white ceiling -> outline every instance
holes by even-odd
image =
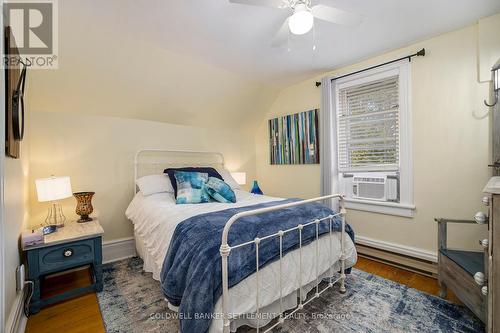
[[[74,10],[79,15],[91,14],[89,24],[105,24],[126,34],[135,34],[139,38],[149,40],[170,51],[199,58],[206,62],[246,76],[254,80],[273,85],[282,86],[301,80],[316,74],[432,36],[472,24],[480,18],[500,12],[500,0],[313,0],[313,3],[322,3],[362,15],[364,21],[357,27],[339,26],[316,21],[315,33],[317,50],[313,51],[312,33],[302,36],[295,36],[291,39],[289,47],[273,48],[271,44],[275,34],[288,14],[287,10],[232,4],[225,0],[157,0],[83,1],[60,1],[62,11]]]

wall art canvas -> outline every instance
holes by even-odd
[[[311,110],[299,113],[271,119],[269,121],[270,153],[270,164],[319,164],[319,156],[318,109]]]

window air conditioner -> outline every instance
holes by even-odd
[[[353,175],[352,186],[352,198],[361,199],[383,201],[396,201],[398,196],[398,182],[396,177],[388,177],[388,175],[383,173],[356,173]]]

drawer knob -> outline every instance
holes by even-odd
[[[482,201],[485,206],[489,206],[490,204],[490,197],[488,196],[484,196],[482,199]]]
[[[483,286],[481,289],[482,294],[485,296],[487,296],[488,292],[488,288],[487,286]]]
[[[65,249],[63,253],[64,257],[70,257],[72,256],[74,252],[73,249]]]
[[[480,286],[483,286],[485,282],[485,276],[482,272],[478,272],[474,274],[474,279],[476,283]]]
[[[479,240],[479,244],[484,248],[488,248],[489,243],[488,239],[482,239],[484,240]]]
[[[476,223],[480,224],[484,224],[488,222],[488,216],[483,212],[479,212],[475,214],[474,219]]]

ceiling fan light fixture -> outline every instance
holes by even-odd
[[[310,10],[309,10],[305,4],[298,4],[294,10],[294,14],[290,17],[288,22],[289,28],[291,33],[297,35],[301,35],[305,34],[311,30],[313,26],[314,22],[314,17]]]

